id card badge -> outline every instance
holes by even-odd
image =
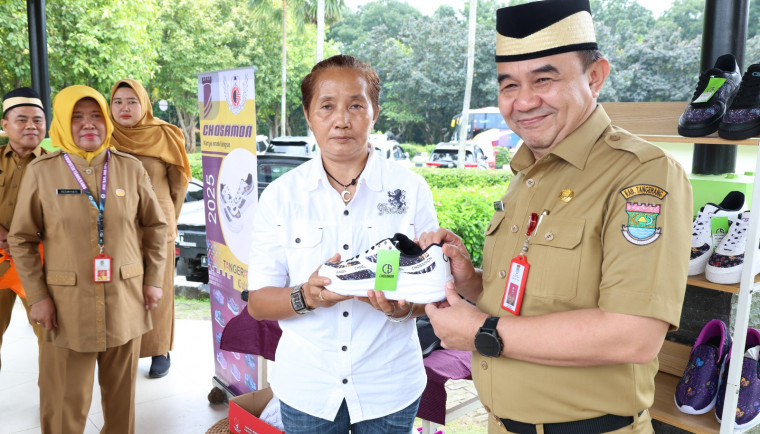
[[[523,298],[529,270],[530,266],[525,255],[519,255],[511,260],[510,268],[501,307],[515,315],[519,315]]]
[[[94,271],[94,283],[106,283],[111,282],[111,267],[112,261],[110,257],[102,253],[96,256],[95,256],[93,261],[94,265],[93,269]]]

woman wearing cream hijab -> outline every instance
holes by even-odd
[[[51,141],[61,150],[36,158],[28,167],[21,185],[9,239],[19,275],[31,307],[30,318],[44,327],[40,358],[40,420],[43,433],[84,433],[92,396],[95,367],[97,362],[104,422],[102,433],[135,433],[134,408],[135,385],[141,336],[151,328],[150,311],[161,304],[167,225],[144,168],[134,157],[112,149],[109,142],[113,127],[106,114],[108,106],[103,96],[87,86],[72,86],[59,91],[53,102],[53,120],[50,131]],[[45,262],[41,263],[38,247],[41,240],[45,250]]]
[[[152,106],[146,91],[140,83],[131,79],[122,79],[114,85],[111,92],[110,116],[115,125],[111,144],[117,149],[137,157],[144,165],[149,175],[169,227],[166,240],[167,262],[163,286],[163,301],[157,310],[152,311],[153,329],[143,337],[140,353],[140,357],[153,357],[148,377],[159,378],[167,375],[170,367],[169,350],[173,349],[174,323],[174,261],[174,242],[177,236],[176,223],[184,200],[188,182],[191,175],[188,159],[184,147],[184,137],[180,129],[159,119],[153,117]]]

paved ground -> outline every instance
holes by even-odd
[[[477,409],[470,412],[454,421],[447,426],[440,428],[447,434],[479,434],[487,432],[487,414],[482,406]],[[448,406],[449,408],[468,400],[476,396],[475,388],[470,380],[449,380],[446,385],[448,397]],[[193,298],[208,298],[208,288],[195,282],[188,282],[184,277],[175,276],[175,296],[195,299]],[[207,317],[210,322],[210,312]]]

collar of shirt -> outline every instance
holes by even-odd
[[[17,156],[19,155],[15,152],[15,150],[8,144],[3,146],[2,154],[4,157]],[[40,156],[43,152],[43,148],[39,144],[31,153],[35,158]]]
[[[381,191],[383,187],[382,176],[382,169],[377,161],[378,157],[372,152],[370,152],[366,165],[359,178],[358,183],[364,183],[367,187],[373,191]],[[307,190],[312,191],[316,190],[321,182],[325,187],[331,187],[323,165],[320,160],[320,164],[315,164],[310,166],[308,174],[306,175],[307,181]]]
[[[584,168],[592,148],[597,140],[610,125],[611,120],[600,104],[597,107],[585,122],[553,148],[549,153],[561,158],[581,170]],[[536,161],[530,149],[526,146],[521,146],[516,153],[512,160],[511,167],[514,174],[533,165]]]

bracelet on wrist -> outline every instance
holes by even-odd
[[[403,322],[407,320],[412,316],[414,307],[414,303],[410,303],[410,307],[408,312],[402,317],[400,318],[393,318],[395,317],[389,315],[387,316],[387,320],[391,322],[398,323]],[[395,312],[395,308],[394,306],[394,310]]]

